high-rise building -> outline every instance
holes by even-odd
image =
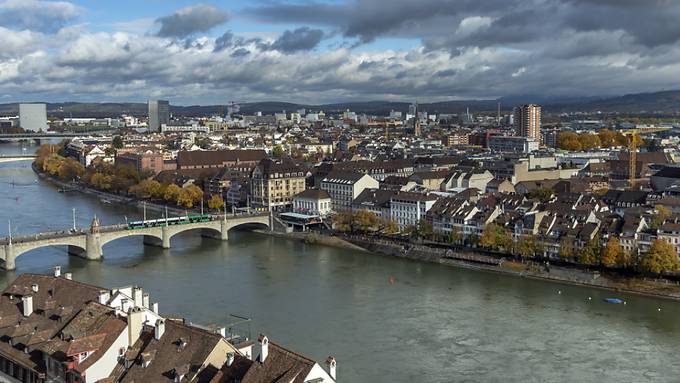
[[[27,131],[31,131],[35,132],[40,131],[46,131],[48,128],[46,110],[46,104],[42,103],[19,104],[20,127]]]
[[[517,136],[535,139],[539,143],[541,139],[540,129],[541,127],[541,106],[534,104],[528,104],[514,108],[514,124]]]
[[[170,119],[169,106],[169,101],[163,100],[158,100],[154,101],[148,101],[148,125],[149,131],[160,132],[163,124],[168,124]]]

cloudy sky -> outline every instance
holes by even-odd
[[[610,95],[680,88],[680,1],[674,0],[286,0],[241,0],[196,2],[177,0],[76,0],[70,1],[0,0],[0,103],[22,101],[144,101],[151,98],[169,98],[173,104],[206,104],[271,100],[314,103],[359,100],[419,100],[426,101],[528,95],[547,97]]]

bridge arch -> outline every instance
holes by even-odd
[[[150,229],[142,230],[131,230],[123,232],[117,233],[110,233],[102,234],[100,238],[100,247],[120,239],[126,238],[139,237],[143,237],[145,243],[150,244],[156,244],[153,242],[163,242],[163,237],[160,228],[156,228],[157,230]]]

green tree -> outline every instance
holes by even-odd
[[[276,158],[281,158],[286,153],[281,145],[276,145],[272,150],[272,156]]]
[[[119,149],[123,148],[124,144],[122,137],[118,135],[117,135],[113,137],[112,142],[112,147],[115,149]]]
[[[581,146],[582,150],[589,150],[594,148],[598,148],[602,145],[599,137],[597,134],[586,133],[579,135],[578,140]]]
[[[652,244],[648,252],[644,254],[640,266],[644,271],[658,274],[677,270],[678,266],[678,258],[674,247],[670,244],[660,239],[656,239]]]
[[[343,232],[354,232],[354,227],[355,221],[352,212],[344,212],[338,214],[334,216],[333,221],[334,226],[338,231]]]
[[[71,158],[66,158],[62,163],[58,171],[58,176],[61,180],[68,181],[77,179],[81,177],[85,173],[85,169],[83,165],[75,159]]]
[[[450,243],[455,244],[459,244],[462,238],[462,236],[459,228],[455,226],[454,225],[451,230],[448,240]]]
[[[211,209],[219,211],[219,210],[223,208],[225,204],[224,199],[219,195],[214,193],[208,201],[208,207]]]
[[[601,259],[601,263],[606,266],[609,267],[619,264],[620,260],[623,255],[623,251],[621,247],[619,239],[615,236],[611,236],[608,240],[606,245],[603,251]]]

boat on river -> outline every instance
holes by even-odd
[[[605,298],[604,301],[608,303],[619,304],[625,303],[626,302],[622,299],[618,298]]]

